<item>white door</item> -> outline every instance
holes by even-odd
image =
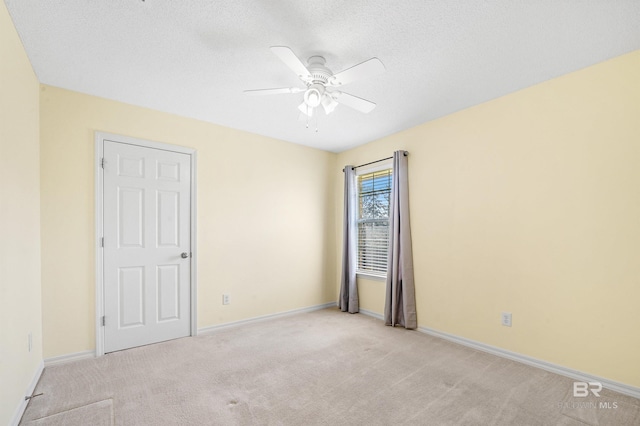
[[[190,335],[190,276],[191,270],[190,213],[190,156],[186,154],[104,140],[103,190],[104,274],[104,350],[108,352],[149,344]]]

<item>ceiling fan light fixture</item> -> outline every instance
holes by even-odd
[[[322,100],[322,96],[324,93],[324,87],[319,84],[311,85],[304,95],[304,100],[307,105],[312,108],[319,106]]]
[[[314,108],[309,106],[306,102],[306,99],[305,101],[301,103],[298,107],[299,110],[304,114],[310,117],[312,117]]]
[[[334,111],[338,104],[333,98],[330,94],[326,93],[322,98],[322,105],[326,114],[328,115]]]
[[[307,92],[305,99],[306,102],[309,106],[314,107],[318,106],[320,102],[320,96],[317,90],[312,89]]]

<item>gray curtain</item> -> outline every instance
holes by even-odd
[[[355,171],[353,166],[347,165],[344,169],[344,205],[343,228],[343,249],[342,262],[341,285],[338,303],[338,307],[344,312],[356,313],[359,312],[359,307],[358,294],[356,282],[357,230],[356,220],[355,177]]]
[[[395,151],[393,157],[393,172],[389,216],[389,226],[390,232],[389,241],[388,268],[386,286],[385,313],[385,324],[390,326],[401,325],[408,329],[417,329],[417,322],[411,236],[409,214],[407,156],[406,151]]]

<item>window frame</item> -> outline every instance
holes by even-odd
[[[358,226],[360,222],[360,205],[359,200],[360,194],[358,182],[359,176],[369,174],[375,172],[387,170],[391,170],[391,176],[393,176],[393,164],[392,159],[388,159],[366,167],[357,168],[354,173],[355,185],[356,190],[354,195],[356,198],[356,222],[354,225],[356,228],[356,234],[358,231]],[[375,272],[364,270],[360,270],[358,263],[356,260],[356,276],[376,281],[385,281],[388,273],[388,264],[384,273],[376,274]],[[356,253],[359,258],[360,251],[359,237],[356,241]]]

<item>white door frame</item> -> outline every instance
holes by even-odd
[[[196,233],[197,206],[196,165],[197,153],[195,149],[108,133],[96,131],[95,136],[95,241],[95,278],[96,282],[95,297],[96,357],[104,355],[104,328],[102,324],[102,319],[104,315],[104,285],[103,281],[104,273],[102,240],[103,236],[103,177],[102,160],[104,141],[109,141],[169,151],[190,155],[191,171],[191,194],[190,235],[192,257],[190,259],[190,336],[197,336],[197,248]]]

